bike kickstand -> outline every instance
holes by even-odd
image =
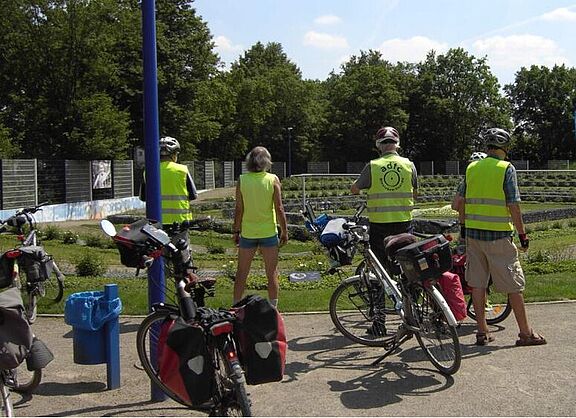
[[[403,335],[400,339],[396,340],[392,343],[392,346],[388,349],[387,350],[385,354],[381,356],[371,363],[371,367],[377,365],[381,362],[404,343],[405,341],[409,340],[412,336],[412,334],[406,334],[408,335]]]

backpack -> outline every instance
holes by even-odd
[[[158,359],[159,377],[162,382],[171,389],[183,400],[193,406],[200,405],[210,400],[216,392],[215,370],[206,343],[203,329],[199,325],[187,323],[181,318],[173,319],[169,317],[162,323],[158,344]]]
[[[460,278],[457,274],[450,272],[444,272],[438,280],[442,295],[443,295],[454,316],[457,321],[461,321],[467,317],[467,306],[461,283]]]
[[[18,259],[19,268],[24,271],[28,282],[33,283],[47,280],[53,272],[53,257],[47,254],[43,247],[30,245],[19,248],[21,255]]]
[[[234,325],[234,333],[239,349],[239,358],[245,370],[247,384],[254,385],[282,380],[285,366],[287,346],[283,319],[279,312],[265,299],[257,295],[249,295],[234,305],[236,312],[237,320]]]
[[[33,335],[25,314],[21,294],[19,289],[14,286],[5,290],[0,293],[0,369],[12,369],[17,367],[27,356],[32,345]]]

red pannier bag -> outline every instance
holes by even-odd
[[[441,289],[441,292],[457,321],[461,321],[467,317],[467,306],[462,287],[459,275],[451,272],[444,272],[440,277],[437,282]]]
[[[283,319],[279,312],[265,299],[257,295],[249,295],[234,305],[238,319],[234,326],[234,335],[238,343],[240,359],[245,371],[246,380],[248,384],[255,385],[282,380],[285,367],[287,345]]]
[[[207,348],[204,333],[200,326],[186,323],[182,318],[173,319],[169,318],[162,323],[158,343],[158,359],[159,377],[162,382],[171,389],[183,400],[193,406],[200,405],[210,400],[216,392],[215,370]]]

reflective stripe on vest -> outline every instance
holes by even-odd
[[[190,209],[187,185],[188,168],[184,165],[169,161],[164,161],[160,163],[160,176],[161,198],[162,220],[163,224],[169,224],[175,222],[181,222],[192,219],[192,215]]]
[[[471,163],[468,167],[466,173],[466,189],[465,222],[466,227],[476,229],[492,231],[512,231],[513,227],[510,216],[503,187],[506,171],[510,163],[494,158],[488,158]]]
[[[380,158],[370,162],[371,176],[371,186],[368,190],[367,197],[367,211],[370,222],[379,223],[406,222],[412,220],[412,211],[414,203],[413,196],[412,174],[413,174],[411,161],[396,154],[387,154]]]
[[[277,177],[273,174],[265,172],[249,172],[240,176],[240,190],[242,194],[244,211],[242,216],[241,233],[242,237],[247,238],[266,238],[271,237],[277,234],[276,223],[276,216],[273,199],[274,189],[274,182]]]

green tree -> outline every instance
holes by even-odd
[[[406,151],[417,160],[465,160],[471,152],[479,149],[478,135],[482,128],[496,126],[511,128],[507,100],[500,94],[497,79],[490,71],[485,58],[476,58],[460,48],[450,49],[445,55],[436,55],[433,51],[429,53],[425,61],[417,65],[417,72],[415,88],[411,94],[408,111],[410,115],[406,137]]]
[[[388,125],[394,126],[401,131],[405,128],[409,117],[406,111],[406,83],[402,76],[406,69],[401,66],[395,66],[384,60],[378,51],[369,51],[353,57],[342,66],[340,73],[331,75],[324,84],[327,104],[327,127],[321,138],[324,158],[334,163],[335,169],[342,172],[346,161],[360,161],[365,162],[377,156],[374,144],[374,134],[380,127]]]
[[[506,85],[505,90],[512,106],[514,120],[518,127],[516,131],[517,143],[515,153],[543,165],[548,159],[570,159],[576,157],[576,140],[574,130],[574,111],[576,107],[576,69],[563,66],[555,66],[551,69],[543,66],[533,66],[529,68],[522,68],[516,75],[514,84]]]

